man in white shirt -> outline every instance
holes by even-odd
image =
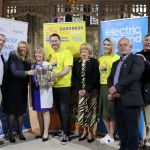
[[[5,69],[4,71],[5,67],[5,64],[4,59],[2,55],[2,52],[1,52],[5,44],[6,40],[6,39],[5,35],[1,34],[0,35],[0,104],[1,106],[3,91],[4,86],[3,83],[4,79],[4,75]],[[2,141],[0,141],[0,145],[3,144],[5,143]]]

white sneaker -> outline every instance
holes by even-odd
[[[107,135],[99,140],[100,142],[100,143],[105,139],[109,138],[110,137],[107,133]]]
[[[102,144],[108,144],[114,142],[114,139],[109,136],[109,138],[105,138],[101,143]]]

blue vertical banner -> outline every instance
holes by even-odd
[[[101,35],[100,47],[100,51],[101,55],[104,55],[103,44],[103,42],[105,38],[109,38],[113,39],[115,47],[115,54],[116,52],[119,56],[120,55],[118,51],[118,41],[122,38],[128,38],[130,41],[132,45],[132,53],[136,53],[143,50],[143,42],[144,37],[148,32],[148,17],[138,17],[136,18],[130,18],[115,20],[105,21],[101,22],[101,31],[100,35]],[[140,140],[143,140],[144,138],[144,129],[145,125],[143,112],[142,111],[140,115],[139,132],[139,136]],[[106,133],[107,131],[105,126],[102,120],[102,118],[100,118],[100,122],[98,123],[97,130],[98,133]],[[115,131],[115,134],[117,134],[117,131]]]
[[[101,45],[100,50],[102,55],[104,54],[103,47],[103,40],[106,38],[112,38],[114,42],[115,46],[115,52],[118,53],[118,50],[117,45],[119,40],[124,37],[129,39],[132,45],[132,53],[135,53],[142,50],[143,48],[142,41],[144,37],[148,32],[148,17],[139,17],[137,18],[120,19],[118,20],[105,21],[101,22],[101,42],[100,40]]]

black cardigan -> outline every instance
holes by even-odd
[[[90,57],[88,62],[87,60],[86,62],[85,79],[85,83],[86,85],[85,90],[89,93],[94,89],[99,88],[99,81],[100,77],[99,68],[98,61],[95,59]],[[82,63],[81,59],[78,59],[74,61],[72,76],[72,80],[74,89],[78,92],[80,90],[84,90],[82,89],[81,80],[82,80],[81,75]]]
[[[8,67],[8,71],[7,80],[13,80],[11,79],[19,81],[24,80],[24,78],[28,77],[26,76],[23,64],[23,61],[16,56],[15,51],[13,52],[14,51],[10,52],[8,62],[7,61]],[[31,68],[31,67],[30,63],[28,63],[29,67],[29,71]]]

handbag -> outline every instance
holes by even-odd
[[[150,83],[145,83],[143,86],[143,97],[144,103],[150,103]]]

